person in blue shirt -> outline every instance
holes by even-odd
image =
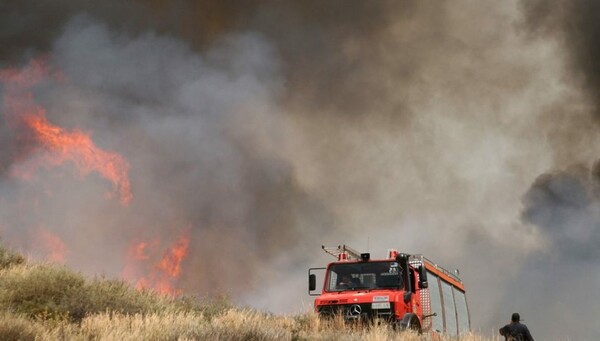
[[[519,313],[513,313],[511,317],[511,323],[506,325],[499,330],[500,334],[505,337],[505,340],[512,341],[535,341],[531,335],[529,330],[525,324],[520,323],[520,317]]]

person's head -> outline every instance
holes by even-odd
[[[511,317],[511,321],[514,322],[518,322],[520,321],[520,317],[519,313],[513,313]]]

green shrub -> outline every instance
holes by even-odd
[[[43,319],[68,319],[72,321],[81,321],[86,315],[104,312],[114,312],[124,314],[133,314],[154,312],[166,309],[167,299],[148,291],[138,291],[122,281],[114,280],[96,279],[88,281],[80,274],[59,266],[50,265],[27,266],[13,267],[0,272],[0,306],[12,312]]]
[[[140,291],[133,288],[125,282],[120,280],[94,279],[83,287],[83,293],[82,302],[85,306],[85,311],[90,314],[105,312],[111,312],[123,314],[141,314],[164,310],[167,299],[159,296],[149,291]]]
[[[80,309],[81,290],[85,282],[84,277],[63,267],[44,265],[36,265],[32,266],[17,266],[3,270],[0,274],[0,306],[12,312],[30,317],[41,317],[45,319],[58,319],[68,317],[76,320],[83,318],[85,312]]]
[[[24,264],[26,259],[21,255],[7,248],[0,246],[0,270],[8,268],[12,266]]]

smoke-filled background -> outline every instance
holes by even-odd
[[[0,116],[0,235],[5,243],[41,259],[56,251],[48,239],[58,239],[62,249],[59,260],[86,273],[127,277],[133,242],[146,241],[159,254],[182,236],[190,241],[178,278],[171,283],[184,293],[197,295],[228,294],[235,303],[287,314],[309,309],[310,299],[306,294],[306,267],[324,265],[330,259],[320,252],[320,244],[346,244],[382,257],[388,247],[423,254],[449,268],[459,267],[466,285],[473,330],[491,335],[518,310],[537,339],[600,339],[600,328],[594,323],[600,311],[595,291],[600,285],[600,167],[596,163],[600,155],[600,86],[598,5],[592,1],[471,1],[449,2],[397,1],[102,1],[5,1],[0,2],[0,67],[6,71],[0,89],[3,99]],[[127,162],[132,194],[130,204],[122,204],[107,178],[93,171],[81,175],[73,162],[33,167],[46,153],[29,131],[16,125],[9,71],[28,73],[39,59],[50,71],[25,90],[45,110],[48,121],[68,132],[85,131],[100,149],[121,155]]]

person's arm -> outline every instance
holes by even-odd
[[[507,334],[508,329],[508,325],[505,325],[505,326],[499,329],[499,332],[501,336],[506,336]]]
[[[528,326],[524,326],[525,334],[526,335],[524,335],[527,341],[534,341],[533,337],[531,336],[530,332],[527,327]]]

